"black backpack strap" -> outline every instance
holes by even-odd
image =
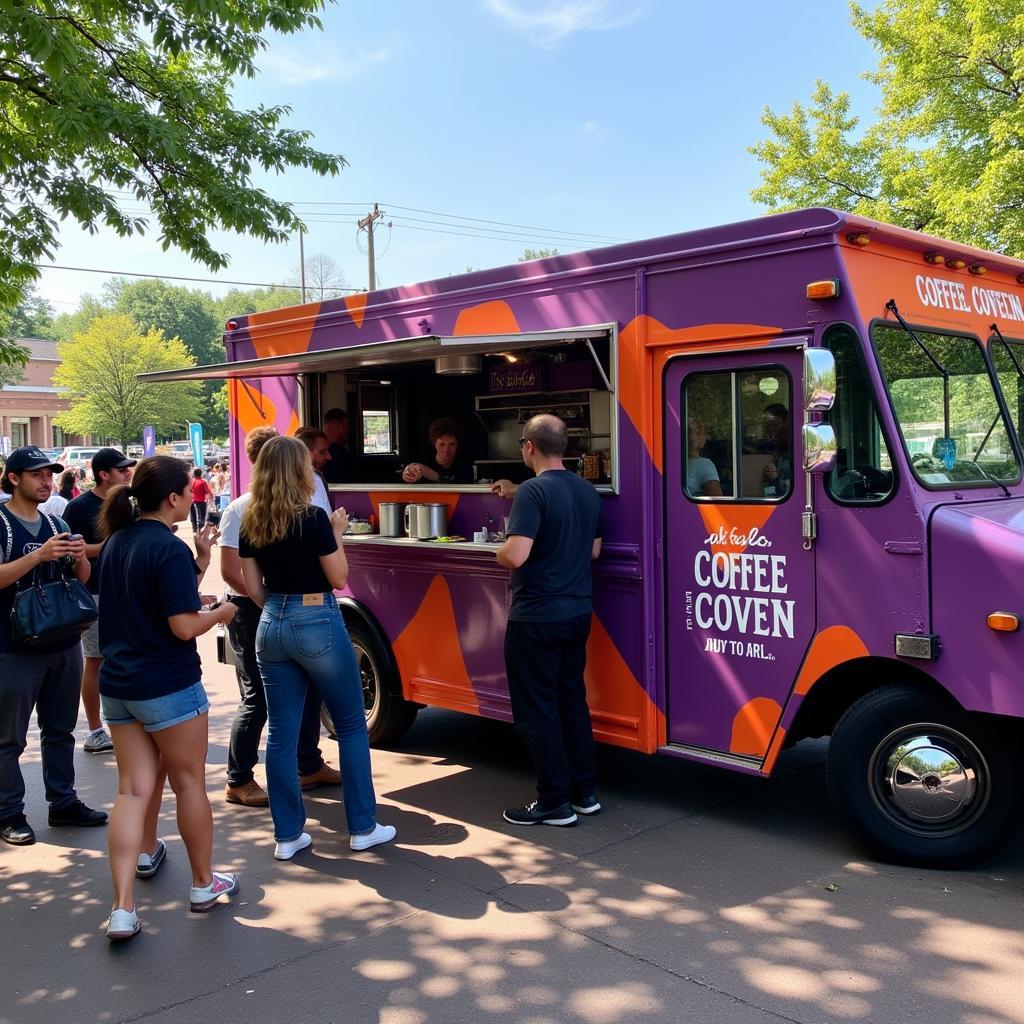
[[[4,546],[4,557],[5,563],[10,563],[13,546],[13,528],[7,517],[7,514],[0,505],[0,520],[4,525],[6,539]]]

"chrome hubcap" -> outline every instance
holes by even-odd
[[[980,751],[968,737],[949,727],[930,723],[921,723],[905,727],[890,734],[876,747],[869,769],[872,798],[881,811],[894,823],[905,830],[932,837],[955,834],[969,827],[985,809],[989,796],[988,768]]]

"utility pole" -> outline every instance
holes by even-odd
[[[375,222],[383,218],[384,214],[376,203],[372,211],[365,217],[358,221],[358,228],[367,230],[368,238],[367,246],[368,262],[369,284],[368,290],[373,291],[376,285],[374,238],[374,228]]]
[[[304,233],[301,227],[299,232],[300,254],[300,275],[301,303],[306,304],[306,273],[304,257]]]

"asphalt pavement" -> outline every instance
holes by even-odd
[[[398,827],[397,843],[355,855],[348,848],[338,790],[320,789],[306,797],[313,848],[287,863],[275,862],[269,811],[228,806],[222,799],[227,741],[237,693],[233,672],[216,663],[213,634],[200,640],[211,707],[208,785],[215,816],[215,865],[241,874],[241,893],[207,916],[187,913],[188,869],[168,790],[161,828],[169,853],[160,874],[137,887],[143,933],[112,948],[103,935],[111,894],[103,829],[49,829],[34,729],[24,758],[28,817],[39,837],[33,848],[0,847],[0,901],[3,942],[0,1024],[83,1022],[349,1024],[551,1024],[700,1021],[704,1024],[772,1024],[776,1022],[899,1022],[903,1024],[1024,1024],[1024,841],[968,871],[914,870],[874,862],[845,834],[826,799],[820,742],[808,741],[783,754],[776,776],[766,782],[673,759],[603,748],[600,755],[601,814],[570,829],[514,827],[501,821],[501,809],[531,798],[530,764],[511,726],[434,710],[423,711],[406,738],[373,754],[380,820]],[[117,788],[113,756],[84,754],[76,754],[79,793],[90,805],[110,808]],[[324,754],[337,765],[337,749],[324,737]],[[220,583],[213,573],[202,589],[216,593]]]

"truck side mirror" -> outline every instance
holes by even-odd
[[[834,401],[836,389],[836,365],[833,353],[827,349],[815,348],[806,348],[803,355],[803,371],[804,411],[809,412],[824,412],[830,410]]]
[[[803,468],[806,473],[823,474],[830,472],[835,464],[837,453],[837,445],[835,433],[829,424],[816,423],[814,424],[805,424],[802,429]]]

